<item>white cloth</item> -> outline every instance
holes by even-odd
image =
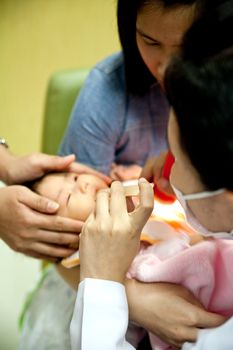
[[[70,328],[72,350],[131,350],[136,349],[126,341],[125,336],[128,324],[128,306],[124,286],[116,282],[93,279],[85,279],[79,286],[74,312]],[[233,350],[233,317],[221,327],[209,330],[200,330],[196,344],[185,343],[182,350]]]
[[[86,279],[80,283],[79,287],[73,316],[70,328],[71,338],[71,350],[132,350],[136,349],[126,341],[125,337],[128,325],[128,305],[124,286],[119,283],[110,281],[94,279]]]
[[[203,330],[202,329],[199,333],[198,338],[196,343],[185,343],[183,347],[182,346],[182,350],[232,350],[233,348],[233,317],[231,317],[228,321],[221,326],[213,329]]]
[[[69,330],[72,314],[69,310],[73,310],[77,294],[73,289],[71,289],[58,273],[53,265],[52,265],[41,278],[37,287],[27,302],[24,308],[24,317],[21,336],[19,343],[18,350],[71,350]]]

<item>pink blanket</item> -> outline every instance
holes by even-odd
[[[233,316],[233,241],[229,240],[210,239],[202,242],[190,247],[185,239],[175,238],[171,238],[161,243],[153,245],[141,250],[134,260],[128,273],[128,277],[134,278],[140,281],[147,282],[169,282],[179,284],[184,286],[192,292],[201,302],[207,310],[228,316]],[[160,341],[157,337],[150,335],[151,343],[153,349],[160,350],[171,349],[168,345]]]

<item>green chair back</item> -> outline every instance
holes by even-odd
[[[42,152],[50,154],[56,154],[63,136],[75,101],[88,74],[90,70],[88,69],[77,69],[75,70],[67,70],[56,72],[51,78],[48,85],[45,106],[42,134]]]

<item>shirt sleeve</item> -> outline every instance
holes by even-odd
[[[115,150],[121,135],[124,124],[125,112],[125,91],[123,86],[120,72],[116,70],[111,75],[96,66],[91,72],[86,81],[72,111],[71,118],[59,151],[60,155],[66,155],[72,153],[76,155],[78,161],[94,168],[104,173],[108,174],[112,163],[115,157]]]
[[[86,279],[80,283],[73,315],[70,328],[71,340],[71,346],[72,350],[85,350],[89,349],[102,350],[131,350],[136,349],[126,341],[125,337],[128,325],[128,305],[124,286],[121,284],[116,282],[96,279]]]
[[[197,339],[196,343],[185,343],[182,348],[182,350],[221,350],[232,350],[233,348],[233,317],[221,326],[213,329],[208,329],[199,331],[198,339]]]

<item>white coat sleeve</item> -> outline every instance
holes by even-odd
[[[131,350],[136,349],[126,341],[125,337],[128,325],[128,307],[125,288],[122,284],[116,282],[96,279],[86,279],[80,283],[73,315],[70,328],[71,342],[71,346],[72,350],[89,350],[93,349],[98,350]]]
[[[225,323],[221,326],[213,329],[208,329],[199,331],[198,338],[196,342],[197,343],[185,343],[182,348],[182,350],[232,350],[233,348],[233,317],[230,319]]]

